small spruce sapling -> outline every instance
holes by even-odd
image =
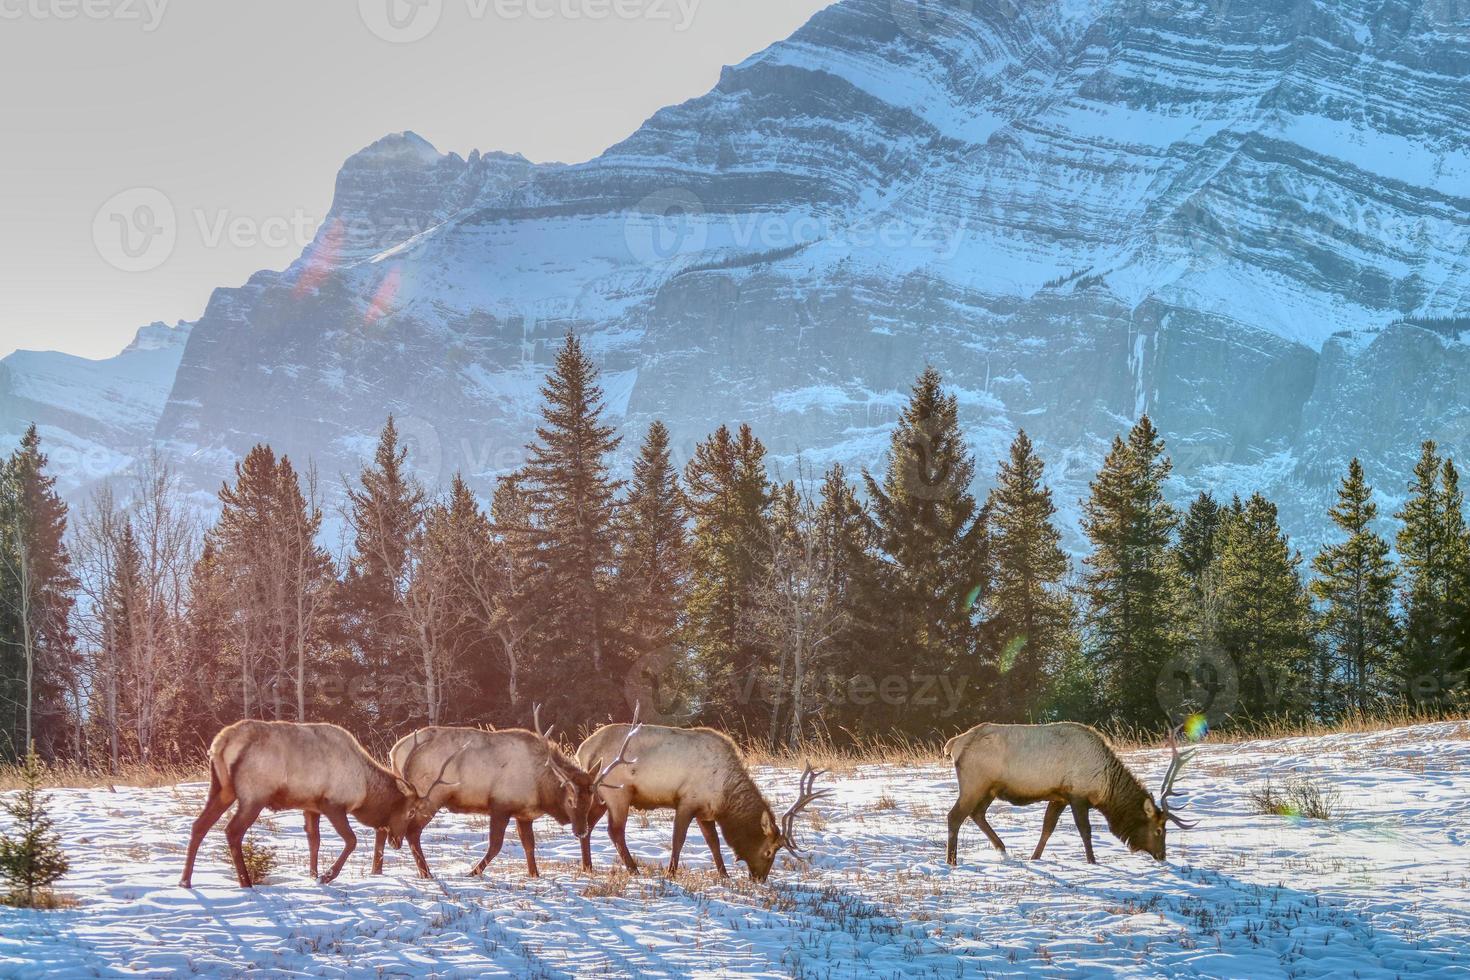
[[[22,788],[9,800],[0,799],[0,807],[11,820],[11,833],[0,833],[0,877],[9,886],[4,903],[23,907],[35,907],[48,896],[50,886],[68,872],[69,865],[61,846],[60,838],[47,811],[47,802],[40,792],[42,769],[40,759],[31,745],[22,768]]]

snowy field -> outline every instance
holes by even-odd
[[[1441,724],[1374,734],[1204,746],[1181,782],[1199,829],[1171,832],[1168,862],[1130,854],[1094,820],[1100,865],[1089,867],[1067,816],[1040,862],[1025,860],[1038,835],[1043,808],[992,807],[992,822],[1013,851],[1006,859],[989,850],[972,823],[962,832],[960,868],[943,863],[945,814],[954,797],[953,771],[941,764],[913,772],[871,767],[829,778],[838,791],[799,832],[814,852],[809,866],[781,858],[767,886],[714,878],[705,844],[694,832],[684,852],[689,868],[672,881],[653,869],[635,880],[610,871],[613,851],[599,827],[592,876],[576,869],[576,840],[547,821],[538,822],[542,879],[528,880],[514,832],[483,881],[464,875],[484,849],[484,821],[441,815],[423,837],[438,880],[416,881],[407,851],[389,854],[387,876],[368,877],[369,834],[337,883],[323,888],[308,879],[300,816],[286,813],[263,818],[254,834],[279,848],[282,863],[261,888],[238,890],[224,856],[222,820],[204,846],[193,892],[176,887],[190,823],[205,794],[203,783],[148,790],[53,791],[50,796],[74,867],[63,888],[80,907],[51,914],[0,909],[0,976],[233,975],[256,969],[272,976],[1032,976],[1201,976],[1268,977],[1458,975],[1470,974],[1470,724]],[[1340,791],[1344,818],[1328,824],[1252,814],[1246,796],[1253,786],[1307,774]],[[671,826],[664,815],[630,822],[629,845],[650,866],[666,860]],[[779,813],[796,783],[796,772],[763,770],[758,775]],[[1167,762],[1165,752],[1138,752],[1126,759],[1152,788]],[[323,824],[323,857],[330,861],[337,840]]]

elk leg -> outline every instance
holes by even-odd
[[[627,816],[626,810],[622,813],[620,819],[610,811],[609,814],[608,835],[630,873],[638,874],[638,867],[626,844],[625,835]]]
[[[678,862],[681,851],[686,839],[688,827],[693,818],[693,813],[681,809],[676,812],[673,824],[673,835],[670,864],[668,870],[669,875],[676,875],[678,868]]]
[[[481,860],[470,872],[470,876],[477,876],[481,874],[499,852],[503,845],[505,833],[509,820],[509,814],[492,813],[490,820],[489,838],[487,852]]]
[[[319,879],[321,884],[328,884],[338,877],[350,855],[356,847],[356,837],[347,819],[345,812],[339,809],[331,809],[324,812],[334,829],[344,841],[343,849],[330,869]]]
[[[1032,855],[1032,860],[1039,860],[1050,837],[1054,831],[1061,813],[1068,805],[1064,802],[1054,802],[1049,802],[1044,821],[1041,836]]]
[[[210,790],[203,810],[193,825],[184,868],[179,884],[185,888],[191,888],[192,873],[199,847],[209,831],[234,801],[234,796],[224,790],[212,770]]]
[[[432,875],[421,845],[421,834],[426,824],[413,824],[407,830],[406,837],[417,868],[418,876],[422,879],[430,879]]]
[[[242,802],[228,823],[226,829],[227,840],[235,866],[239,883],[244,888],[254,887],[246,864],[243,851],[243,842],[246,833],[256,820],[262,808],[259,803],[248,807]]]
[[[1076,825],[1083,842],[1086,857],[1088,864],[1096,864],[1092,843],[1092,834],[1088,815],[1089,805],[1084,801],[1073,801],[1071,805]]]
[[[535,856],[535,842],[532,821],[518,818],[517,823],[518,832],[527,863],[528,876],[533,877],[539,877],[539,871],[537,867]]]
[[[951,865],[957,865],[958,838],[960,829],[965,821],[975,810],[980,800],[980,796],[967,796],[963,791],[949,813],[948,822],[947,862]]]
[[[386,832],[381,827],[375,830],[375,840],[371,874],[380,876],[383,872],[383,865],[386,840]],[[313,862],[313,875],[316,869],[315,862]]]
[[[994,797],[985,797],[973,812],[972,818],[989,840],[994,848],[1004,854],[1006,853],[1006,847],[986,819],[986,812],[993,801]]]
[[[594,828],[598,822],[606,812],[606,808],[595,805],[590,812],[587,825],[587,833],[581,838],[582,870],[589,872],[594,871],[591,853],[591,839]]]
[[[721,877],[728,878],[728,873],[723,859],[716,825],[714,821],[700,818],[698,823],[709,847],[717,870]]]
[[[309,865],[310,875],[315,879],[318,875],[318,864],[320,841],[320,814],[308,811],[305,815],[305,829],[309,852]]]

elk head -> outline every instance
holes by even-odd
[[[401,776],[395,776],[395,782],[401,796],[389,813],[388,824],[385,830],[393,847],[400,848],[405,834],[422,829],[432,818],[440,805],[431,798],[435,789],[441,786],[451,787],[459,785],[459,781],[447,782],[444,777],[447,770],[468,748],[468,742],[446,759],[432,783],[422,790]],[[415,743],[405,759],[403,767],[405,772],[411,772],[410,763],[419,746],[416,732]]]
[[[1179,729],[1175,729],[1168,737],[1167,743],[1171,751],[1171,761],[1162,782],[1157,804],[1150,798],[1145,798],[1144,809],[1147,822],[1142,849],[1158,860],[1164,860],[1165,856],[1167,824],[1171,822],[1183,829],[1190,829],[1197,826],[1197,822],[1185,821],[1170,808],[1169,798],[1175,794],[1174,783],[1181,771],[1197,750],[1192,748],[1182,754],[1179,750],[1178,741]]]
[[[755,851],[745,860],[752,879],[757,882],[764,882],[779,851],[784,848],[799,856],[806,853],[794,840],[794,823],[797,816],[812,802],[830,795],[832,790],[813,791],[815,778],[826,773],[814,770],[811,765],[807,764],[801,777],[797,799],[785,812],[778,823],[768,808],[761,814],[762,841]]]
[[[613,760],[604,766],[600,758],[594,761],[591,771],[597,774],[590,778],[590,791],[586,804],[586,810],[582,811],[583,825],[577,836],[585,837],[591,821],[590,811],[601,802],[600,791],[604,789],[620,790],[624,786],[607,782],[609,776],[615,768],[622,764],[632,766],[638,759],[627,757],[627,750],[632,738],[641,731],[642,726],[639,720],[641,702],[635,705],[632,722]]]
[[[576,765],[570,764],[560,757],[560,749],[553,739],[554,725],[542,730],[539,720],[540,704],[533,706],[533,724],[535,732],[547,743],[546,770],[556,778],[559,789],[558,810],[547,809],[559,822],[570,823],[575,837],[585,838],[590,831],[591,811],[598,799],[597,792],[599,781]]]

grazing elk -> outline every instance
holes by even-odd
[[[996,849],[1004,853],[1005,846],[986,819],[986,810],[996,798],[1018,806],[1048,802],[1041,837],[1031,858],[1039,860],[1063,810],[1070,805],[1089,863],[1095,863],[1088,810],[1095,807],[1106,816],[1110,830],[1134,851],[1143,851],[1163,861],[1167,821],[1186,829],[1194,827],[1168,808],[1174,781],[1195,750],[1180,754],[1175,733],[1168,739],[1172,755],[1157,804],[1097,731],[1085,725],[1063,722],[1043,725],[982,724],[948,741],[943,752],[954,761],[959,783],[959,797],[948,817],[948,863],[956,864],[958,832],[966,817],[972,818]]]
[[[493,731],[446,727],[424,728],[400,740],[390,751],[391,766],[405,779],[413,782],[444,767],[454,780],[437,793],[427,794],[404,832],[422,877],[429,877],[420,842],[421,832],[438,810],[489,815],[490,822],[488,850],[469,873],[479,876],[501,850],[509,820],[516,821],[530,876],[538,877],[532,821],[544,815],[570,827],[579,838],[588,835],[588,816],[596,797],[594,778],[565,756],[551,739],[551,731],[539,732],[539,709],[536,720],[537,732],[517,729]],[[381,873],[384,837],[380,831],[375,844],[373,872]]]
[[[576,755],[583,766],[617,782],[599,785],[600,799],[589,821],[589,831],[606,812],[609,836],[627,868],[636,873],[637,867],[624,839],[628,810],[673,809],[675,813],[669,874],[675,874],[690,821],[697,820],[721,876],[728,876],[717,833],[721,832],[739,860],[745,861],[752,880],[763,883],[781,847],[801,853],[794,839],[794,819],[808,805],[831,791],[812,792],[818,773],[807,767],[801,779],[798,798],[779,821],[749,774],[735,744],[724,734],[711,730],[616,724],[603,727],[582,742]],[[591,867],[590,834],[583,838],[583,867]],[[630,749],[635,754],[631,761],[623,756]],[[601,760],[609,758],[615,761],[603,768]],[[623,745],[614,756],[614,746]]]
[[[335,725],[247,720],[225,727],[213,740],[209,753],[211,783],[204,809],[194,823],[180,886],[190,888],[197,851],[205,836],[233,802],[239,806],[227,824],[226,834],[240,886],[249,888],[253,884],[243,856],[242,840],[263,809],[281,810],[296,809],[306,811],[312,873],[316,874],[320,815],[325,815],[344,841],[344,848],[321,882],[327,884],[338,876],[357,843],[348,820],[349,815],[391,837],[395,848],[400,845],[418,802],[435,789],[443,773],[423,793],[376,762],[350,733]]]

